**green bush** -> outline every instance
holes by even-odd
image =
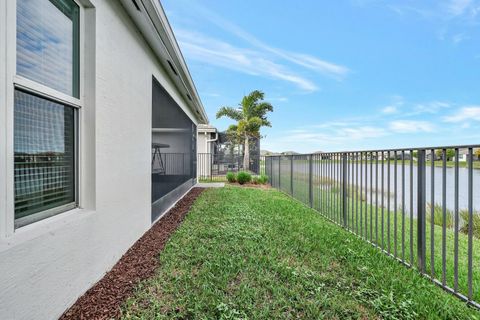
[[[268,176],[264,174],[263,174],[259,176],[258,179],[257,178],[259,184],[267,184],[269,179],[268,180]]]
[[[258,179],[261,179],[257,176],[253,176],[255,177],[252,177],[252,183],[256,185],[259,184],[260,184],[260,180]]]
[[[242,185],[251,181],[252,179],[252,177],[250,173],[241,171],[237,175],[237,182]]]
[[[226,178],[228,182],[232,183],[236,182],[236,177],[235,173],[231,172],[229,172],[226,174]]]

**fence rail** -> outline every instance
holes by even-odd
[[[240,171],[247,171],[255,175],[264,174],[265,172],[265,157],[256,155],[252,155],[250,158],[250,162],[248,168],[245,168],[243,162],[243,155],[229,155],[206,153],[198,153],[197,158],[197,165],[198,179],[201,181],[225,181],[227,172],[232,172],[237,173]]]
[[[265,169],[273,187],[277,188],[315,209],[330,220],[359,236],[388,255],[409,267],[413,267],[438,285],[475,307],[480,309],[480,249],[480,194],[478,190],[480,178],[480,163],[474,152],[480,145],[431,148],[420,148],[341,152],[280,156],[266,156]]]

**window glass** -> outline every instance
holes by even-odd
[[[14,178],[15,200],[15,220],[46,210],[75,202],[75,109],[71,107],[54,102],[17,90],[15,94],[14,119]]]
[[[79,38],[78,34],[79,22],[79,9],[73,0],[17,0],[17,74],[74,97],[79,97],[79,83],[78,79],[79,73]]]

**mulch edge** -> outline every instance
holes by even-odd
[[[194,187],[181,199],[139,239],[135,242],[104,277],[88,290],[69,308],[63,313],[60,319],[108,319],[120,317],[121,312],[121,306],[131,295],[138,284],[142,281],[153,276],[159,264],[158,256],[165,246],[168,240],[185,218],[194,202],[205,189]]]

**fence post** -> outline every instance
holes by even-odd
[[[347,182],[347,163],[348,159],[346,153],[343,153],[342,162],[342,205],[343,221],[343,225],[346,229],[347,227],[347,187],[348,189]]]
[[[289,156],[291,157],[290,170],[291,170],[290,183],[290,189],[292,197],[293,195],[293,155]]]
[[[426,206],[426,158],[426,152],[423,148],[423,150],[418,150],[418,161],[417,168],[418,172],[417,183],[417,200],[418,204],[417,211],[417,244],[418,268],[420,272],[424,273],[426,266],[425,256],[426,250]]]
[[[273,186],[273,160],[274,160],[273,156],[269,156],[269,161],[270,165],[269,176],[268,174],[269,178],[268,178],[269,180],[271,185]]]
[[[311,153],[309,156],[309,201],[310,207],[313,207],[313,157]]]
[[[278,156],[278,168],[279,166],[278,173],[278,188],[280,191],[281,187],[281,156]]]
[[[214,180],[213,179],[213,154],[209,153],[209,155],[208,153],[209,157],[208,161],[210,162],[210,181]]]
[[[266,155],[264,158],[264,174],[268,176],[269,176],[269,172],[268,167],[267,169],[268,158]]]

